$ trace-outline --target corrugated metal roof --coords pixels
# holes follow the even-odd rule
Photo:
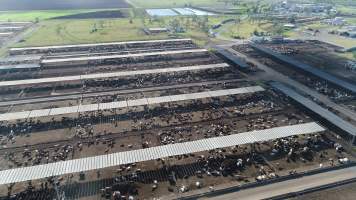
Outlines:
[[[23,26],[0,26],[0,31],[3,30],[20,30],[24,28]]]
[[[86,56],[70,58],[65,58],[49,59],[45,59],[40,62],[43,64],[53,64],[69,62],[84,61],[94,61],[105,60],[116,59],[125,58],[138,57],[153,56],[170,55],[177,54],[190,53],[194,53],[207,52],[207,50],[205,49],[190,49],[188,50],[178,50],[172,51],[154,52],[142,53],[118,55],[113,55],[93,56]]]
[[[29,69],[40,68],[40,65],[38,64],[19,64],[15,65],[0,65],[0,70],[18,69]]]
[[[250,43],[252,47],[253,47],[267,54],[293,66],[297,68],[301,69],[314,75],[320,78],[328,81],[343,88],[356,93],[356,85],[343,80],[337,77],[319,69],[311,66],[307,64],[303,63],[288,56],[277,53],[272,50],[253,43]]]
[[[79,105],[77,113],[78,112],[82,112],[93,111],[97,111],[99,107],[99,104],[88,104],[86,105]]]
[[[51,109],[43,109],[39,110],[35,110],[31,111],[28,117],[30,118],[34,118],[39,117],[48,116],[49,114]]]
[[[74,113],[78,112],[78,106],[72,106],[68,107],[64,107],[56,108],[52,108],[49,114],[49,116],[53,116],[57,115],[66,114]]]
[[[194,141],[160,146],[123,152],[72,160],[21,168],[12,169],[0,171],[0,185],[44,178],[52,176],[57,176],[65,174],[93,170],[137,162],[141,162],[170,156],[179,155],[198,152],[244,144],[259,142],[296,135],[316,133],[326,130],[315,122],[310,123],[307,123],[261,130],[247,132],[212,138],[205,139]]]
[[[0,37],[5,36],[9,36],[13,34],[15,32],[0,32]]]
[[[29,79],[22,80],[4,81],[0,82],[0,86],[14,86],[21,85],[36,84],[47,83],[64,82],[69,81],[86,80],[91,79],[108,78],[121,77],[137,75],[153,74],[164,73],[174,72],[187,71],[202,70],[218,68],[222,68],[229,67],[229,65],[225,63],[221,63],[217,64],[204,65],[192,66],[180,67],[168,68],[164,68],[145,70],[127,71],[108,73],[92,74],[72,76],[56,77],[49,78]]]
[[[25,119],[30,115],[30,111],[24,111],[20,112],[16,112],[10,113],[0,114],[0,121],[4,121],[6,120],[11,121],[9,120]]]
[[[60,115],[75,113],[85,112],[110,109],[139,106],[156,104],[159,103],[165,103],[179,101],[192,100],[213,97],[246,93],[251,93],[255,92],[264,91],[263,87],[257,86],[252,86],[250,87],[241,88],[233,89],[221,90],[201,92],[168,96],[157,97],[145,98],[123,101],[112,102],[96,104],[88,104],[76,106],[62,107],[58,108],[46,109],[42,109],[29,111],[0,114],[0,121],[7,121],[21,119],[26,119],[30,116],[31,117],[40,117]],[[212,93],[215,96],[211,96]]]
[[[64,49],[69,50],[67,49],[74,48],[86,48],[102,46],[106,46],[134,44],[146,44],[157,43],[174,42],[191,41],[191,39],[169,39],[167,40],[157,40],[137,41],[119,42],[103,43],[83,44],[74,45],[70,45],[50,46],[33,47],[17,48],[11,48],[10,51],[15,51],[34,50],[47,50]]]
[[[272,82],[271,85],[293,99],[307,108],[322,117],[342,130],[346,132],[351,135],[356,136],[356,127],[338,116],[330,111],[326,109],[321,107],[321,106],[309,99],[299,94],[294,90],[293,89],[288,87],[281,83],[277,82]]]
[[[218,53],[219,53],[232,62],[242,68],[247,68],[249,67],[247,63],[237,56],[232,54],[233,53],[229,52],[226,50],[220,47],[216,46],[215,48]]]

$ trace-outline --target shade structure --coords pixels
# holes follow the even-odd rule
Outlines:
[[[93,79],[114,78],[124,77],[138,75],[160,74],[164,73],[179,72],[189,71],[204,70],[212,69],[229,67],[229,65],[225,63],[220,63],[218,64],[203,65],[191,66],[182,67],[166,68],[152,69],[146,70],[126,71],[107,73],[90,74],[71,76],[57,77],[45,78],[33,79],[29,79],[9,81],[4,81],[0,82],[0,87],[11,86],[29,85],[40,84],[45,84],[61,82],[76,81],[81,81]]]
[[[84,56],[69,58],[63,58],[47,59],[43,59],[41,62],[42,66],[51,67],[49,66],[56,65],[75,64],[78,62],[100,61],[124,59],[141,57],[160,56],[165,56],[181,54],[203,53],[208,52],[208,50],[204,49],[189,49],[187,50],[176,50],[170,51],[152,52],[140,53],[126,54],[122,54],[94,56]]]
[[[329,82],[345,89],[350,91],[354,93],[356,93],[356,85],[351,82],[346,81],[335,76],[331,74],[317,68],[309,65],[293,58],[289,56],[283,55],[274,51],[271,49],[252,43],[250,43],[252,47],[262,52],[291,66],[300,70],[302,70],[313,75]]]
[[[11,47],[10,52],[21,51],[32,51],[39,50],[43,51],[56,50],[66,50],[68,51],[73,48],[87,48],[111,46],[117,46],[135,44],[135,45],[140,44],[147,44],[158,43],[177,42],[188,42],[192,40],[190,39],[168,39],[166,40],[157,40],[137,41],[120,42],[100,43],[86,44],[68,45],[48,46],[32,47],[16,48],[12,48]]]
[[[279,82],[275,82],[271,83],[272,86],[291,98],[305,107],[323,118],[335,126],[347,133],[351,136],[355,137],[356,135],[356,127],[350,123],[346,121],[330,111],[322,107],[316,103],[309,99],[296,92],[296,91],[289,87]]]
[[[63,115],[67,114],[88,112],[95,111],[122,108],[140,106],[153,105],[161,103],[165,103],[183,101],[200,99],[214,97],[218,97],[231,95],[235,95],[247,93],[252,93],[264,91],[264,89],[260,86],[253,86],[247,87],[240,88],[211,91],[183,94],[167,96],[155,97],[144,97],[144,98],[128,100],[112,102],[95,104],[89,104],[74,106],[46,109],[33,110],[29,111],[16,112],[0,114],[0,121],[9,121],[13,120],[26,119],[30,117],[34,118],[39,117],[50,117],[58,115]],[[213,94],[213,96],[210,95]]]
[[[267,141],[275,139],[298,135],[317,133],[326,130],[321,126],[314,122],[266,129],[234,134],[226,136],[216,137],[181,143],[172,144],[116,153],[78,159],[58,162],[28,167],[18,168],[0,171],[0,185],[5,184],[14,183],[45,178],[53,176],[57,176],[85,171],[94,170],[121,165],[152,160],[160,158],[199,152],[245,144]]]

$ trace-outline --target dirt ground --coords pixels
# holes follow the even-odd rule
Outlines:
[[[0,160],[1,170],[106,154],[216,137],[250,131],[310,122],[315,120],[267,87],[266,91],[210,98],[100,111],[70,114],[63,116],[45,117],[0,123],[1,130],[6,134],[1,137]],[[336,151],[334,133],[329,130],[318,134],[291,137],[267,142],[236,146],[136,163],[57,177],[59,190],[65,192],[67,197],[75,199],[103,199],[102,194],[110,194],[114,191],[119,191],[124,195],[132,195],[137,199],[145,199],[164,198],[170,195],[177,197],[211,187],[218,187],[225,184],[235,185],[288,174],[293,170],[302,171],[338,164],[338,158],[351,157],[347,152]],[[41,103],[6,106],[0,108],[3,113],[27,110],[106,102],[198,92],[252,86],[257,84],[249,81],[239,72],[230,67],[223,69],[142,77],[123,78],[116,80],[94,80],[85,84],[71,82],[65,87],[58,85],[43,85],[31,88],[8,88],[2,91],[4,99],[16,99],[36,97],[49,97],[53,94],[69,94],[97,92],[114,90],[118,91],[158,87],[154,90],[122,93],[113,92],[109,95]],[[0,75],[1,80],[43,77],[112,71],[145,69],[221,63],[221,59],[210,53],[196,55],[192,54],[180,57],[150,60],[140,59],[130,62],[92,67],[57,68],[31,72],[27,74],[12,72]],[[9,190],[12,194],[19,193],[25,199],[51,199],[55,192],[51,186],[56,179],[49,178],[45,180],[38,180],[0,187],[0,196],[6,196]],[[181,86],[193,83],[201,83],[201,85]],[[173,88],[163,89],[167,85]],[[205,84],[213,81],[219,83]]]
[[[89,198],[96,199],[100,198],[100,186],[110,185],[113,176],[126,176],[138,169],[143,173],[152,174],[150,179],[145,178],[145,182],[137,182],[134,187],[139,191],[135,196],[139,199],[151,198],[174,194],[179,195],[179,190],[182,185],[186,186],[191,190],[195,190],[201,187],[205,188],[211,186],[216,186],[230,182],[234,184],[240,184],[246,182],[254,181],[255,177],[259,174],[261,169],[281,175],[288,174],[291,169],[296,169],[302,171],[319,167],[321,163],[325,166],[330,165],[329,158],[338,159],[336,158],[349,155],[345,154],[338,155],[333,148],[325,146],[322,151],[315,149],[316,152],[312,160],[305,161],[297,160],[287,162],[285,156],[275,157],[269,155],[271,144],[263,143],[256,147],[258,151],[263,158],[260,162],[247,167],[228,176],[219,176],[204,175],[200,178],[195,176],[195,172],[201,168],[196,163],[197,156],[209,156],[212,152],[204,152],[198,153],[191,157],[187,157],[183,159],[178,157],[165,160],[166,165],[173,166],[177,166],[183,174],[177,180],[176,185],[171,185],[166,178],[160,179],[153,175],[159,169],[163,167],[160,161],[150,161],[136,164],[128,171],[125,170],[117,174],[117,169],[122,167],[100,170],[100,178],[96,172],[86,172],[86,177],[84,181],[79,179],[79,175],[76,175],[72,178],[66,175],[64,176],[69,183],[80,184],[78,197],[85,199]],[[121,137],[115,140],[115,146],[106,152],[107,144],[103,138],[94,143],[93,145],[83,146],[82,150],[77,150],[71,155],[70,159],[90,156],[113,152],[125,151],[140,148],[145,141],[149,141],[148,146],[156,146],[161,144],[161,139],[165,134],[177,128],[172,127],[159,130],[151,130],[144,134]],[[212,122],[206,123],[201,122],[196,125],[188,125],[196,120],[200,122],[199,112],[188,114],[193,117],[189,124],[179,128],[182,130],[175,136],[175,140],[184,141],[195,140],[204,138],[208,135],[198,133],[210,133]],[[264,114],[259,117],[253,117],[249,120],[244,119],[234,120],[226,119],[218,122],[224,124],[230,129],[240,132],[248,131],[252,123],[254,128],[259,129],[269,127],[268,123],[259,122],[258,118],[265,118]],[[302,122],[307,122],[312,120],[303,114],[295,111],[293,113],[300,113],[289,117],[285,114],[269,115],[270,120],[277,123],[270,126],[280,126]],[[230,153],[231,149],[226,148],[226,155],[232,156],[236,159],[243,156],[251,150],[252,146],[244,144],[238,152]],[[16,184],[13,188],[13,192],[21,191],[24,186],[23,184]],[[105,124],[101,124],[94,129],[99,130],[110,130]],[[246,111],[251,115],[262,108],[254,107],[250,107],[251,111]],[[159,179],[157,189],[152,190],[152,185],[155,178]],[[96,192],[88,191],[86,184],[92,185]],[[67,188],[66,191],[68,195],[75,193]],[[59,150],[49,149],[51,155]],[[198,188],[194,185],[197,181],[202,185]],[[34,180],[33,184],[38,186],[40,182]],[[6,167],[4,164],[5,160],[1,159],[2,167]],[[26,140],[33,138],[35,140],[36,133]],[[155,121],[160,125],[163,121],[159,122],[159,117]],[[302,137],[298,139],[304,142],[306,137]],[[167,177],[167,173],[163,171],[163,177]],[[17,138],[16,143],[21,141],[21,138]],[[14,157],[21,158],[21,153]],[[2,194],[7,190],[2,187]],[[46,134],[39,138],[46,138]],[[224,107],[225,110],[229,110],[229,107]],[[326,155],[320,158],[319,154]],[[186,167],[191,164],[193,167]],[[123,185],[118,187],[122,189]]]

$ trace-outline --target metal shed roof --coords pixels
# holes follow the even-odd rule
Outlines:
[[[205,98],[222,96],[229,95],[233,95],[245,93],[251,93],[255,92],[264,91],[263,87],[257,86],[250,86],[252,87],[239,88],[236,90],[231,89],[223,90],[209,91],[177,95],[156,97],[135,99],[133,100],[121,101],[104,103],[96,104],[88,104],[76,106],[63,107],[59,108],[47,109],[43,109],[21,112],[16,112],[10,113],[0,114],[0,121],[8,121],[20,119],[27,119],[30,113],[34,113],[32,117],[40,117],[60,115],[81,112],[95,111],[108,109],[112,109],[126,107],[142,106],[156,103],[160,103],[180,101],[200,99]],[[47,116],[43,114],[48,113]],[[212,93],[215,96],[211,96]]]
[[[5,81],[0,82],[0,87],[9,86],[25,85],[34,84],[51,83],[71,81],[84,80],[104,78],[123,77],[128,76],[139,75],[150,74],[163,73],[174,72],[185,71],[202,70],[218,68],[224,68],[230,66],[225,63],[220,63],[218,64],[203,65],[180,67],[168,68],[152,69],[148,70],[126,71],[108,73],[91,74],[72,76],[56,77],[46,78],[32,79]]]
[[[29,116],[31,111],[23,111],[19,112],[15,112],[11,113],[0,114],[0,121],[8,121],[20,119],[25,119]]]
[[[64,114],[77,113],[78,109],[78,105],[76,106],[64,107],[56,108],[52,108],[49,114],[49,116],[61,115]]]
[[[15,65],[9,64],[11,65],[0,65],[0,70],[18,69],[31,69],[40,68],[40,65],[38,64],[19,64]]]
[[[291,65],[292,66],[298,68],[314,75],[320,78],[328,81],[343,88],[353,92],[356,93],[356,85],[343,80],[337,77],[319,69],[294,59],[288,56],[280,54],[272,50],[253,43],[251,43],[251,46],[271,56]]]
[[[187,50],[178,50],[172,51],[154,52],[142,53],[118,55],[114,55],[96,56],[86,56],[70,58],[65,58],[49,59],[45,59],[40,62],[43,64],[53,64],[67,62],[86,61],[95,61],[106,60],[115,59],[126,58],[137,57],[154,56],[179,54],[188,53],[194,53],[207,52],[207,50],[205,49],[191,49]]]
[[[172,144],[148,148],[97,156],[46,164],[28,167],[18,168],[0,171],[0,185],[5,184],[14,183],[62,175],[70,173],[75,173],[126,164],[137,162],[141,162],[165,157],[211,150],[218,148],[223,148],[238,145],[265,141],[296,135],[316,133],[326,130],[315,122],[308,123],[279,127],[268,129],[247,132],[218,137],[211,138],[188,142]]]
[[[157,43],[174,42],[191,41],[191,39],[169,39],[165,40],[157,40],[137,41],[119,42],[103,43],[83,44],[74,45],[70,45],[50,46],[33,47],[17,48],[11,48],[10,51],[15,51],[34,50],[50,50],[59,49],[78,48],[76,47],[86,48],[102,46],[122,45],[133,44],[146,44]]]
[[[271,85],[293,99],[307,108],[325,119],[329,122],[333,124],[337,127],[349,134],[353,136],[356,136],[356,127],[338,116],[330,111],[322,107],[316,103],[309,99],[301,95],[291,88],[281,83],[277,82],[272,82]]]
[[[99,104],[88,104],[84,105],[79,105],[78,107],[78,111],[76,112],[82,112],[93,111],[97,111],[99,107]]]
[[[249,67],[247,63],[241,58],[235,55],[234,55],[230,52],[226,50],[221,47],[217,46],[215,46],[216,51],[235,64],[244,69],[244,68],[248,68]]]
[[[166,103],[170,102],[173,100],[169,97],[171,96],[164,96],[160,97],[157,97],[147,98],[148,104],[153,104]]]

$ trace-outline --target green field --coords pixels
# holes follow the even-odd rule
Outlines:
[[[132,4],[134,6],[140,8],[162,8],[181,7],[186,5],[197,6],[214,6],[223,5],[222,1],[218,0],[128,0],[128,2]]]
[[[218,40],[210,37],[208,32],[212,26],[220,23],[226,19],[242,17],[229,15],[219,16],[187,16],[165,17],[149,17],[145,14],[144,9],[137,8],[122,10],[130,17],[126,18],[104,19],[51,19],[57,17],[83,13],[99,11],[100,10],[60,10],[9,12],[0,12],[0,21],[38,21],[36,30],[32,34],[27,36],[19,43],[12,45],[17,47],[55,45],[118,41],[143,40],[170,38],[192,38],[198,45],[204,45],[212,41]],[[241,24],[232,24],[224,25],[222,29],[214,30],[222,33],[217,37],[223,40],[231,38],[233,36],[240,36],[244,38],[249,38],[254,31],[265,31],[265,25],[243,21]],[[148,1],[138,0],[130,0],[143,6],[153,7],[167,7],[175,7],[182,6],[190,2],[187,0],[163,1],[153,0]],[[178,27],[182,28],[185,31],[173,33],[166,33],[151,35],[144,34],[143,28],[156,27]],[[221,0],[193,0],[198,5],[205,5],[224,4]]]
[[[292,38],[299,39],[317,39],[326,42],[330,43],[343,47],[347,49],[349,48],[356,47],[356,39],[341,36],[332,34],[329,34],[330,31],[339,29],[342,27],[337,26],[333,26],[325,24],[323,24],[319,22],[314,22],[316,23],[311,23],[303,25],[299,25],[299,30],[297,31],[289,31],[287,35],[288,36]],[[303,34],[303,31],[308,30],[306,29],[311,28],[315,30],[319,30],[320,32],[316,35],[318,36],[314,37],[307,35]],[[355,24],[355,19],[353,18],[346,18],[347,22],[351,24]]]
[[[346,6],[340,5],[336,7],[338,9],[336,10],[343,14],[355,14],[356,12],[356,7],[350,6]]]
[[[208,33],[201,28],[202,20],[206,20],[206,18],[171,17],[150,20],[146,18],[134,18],[130,23],[130,19],[126,18],[118,19],[98,19],[76,20],[51,20],[41,21],[39,24],[39,28],[32,34],[27,37],[21,42],[16,44],[17,47],[71,44],[75,44],[95,42],[127,41],[134,40],[139,40],[160,39],[172,37],[188,37],[194,39],[198,44],[203,45],[209,41]],[[172,35],[165,33],[154,35],[147,35],[142,31],[143,27],[168,27],[172,22],[172,20],[176,20],[185,30],[185,32]],[[219,22],[227,17],[214,16],[208,18],[207,26],[210,26]]]
[[[140,29],[142,24],[139,19],[133,20],[131,24],[128,19],[112,19],[108,20],[54,20],[44,21],[40,23],[40,27],[31,35],[23,40],[24,42],[19,43],[15,46],[38,46],[49,45],[72,44],[96,42],[125,41],[139,39],[150,39],[165,38],[168,36],[166,35],[146,36]],[[95,31],[92,29],[98,29]]]
[[[232,23],[228,25],[221,31],[221,35],[227,38],[231,38],[236,37],[243,39],[247,39],[253,35],[254,31],[263,32],[268,32],[272,24],[264,22],[251,22],[247,20],[245,20],[237,24],[233,23]]]
[[[36,19],[41,20],[39,21],[44,20],[56,17],[58,17],[76,14],[91,12],[99,11],[101,10],[41,10],[39,11],[0,11],[0,21],[36,21]]]
[[[356,25],[356,18],[345,18],[346,22],[351,25]],[[355,12],[356,14],[356,11]]]

